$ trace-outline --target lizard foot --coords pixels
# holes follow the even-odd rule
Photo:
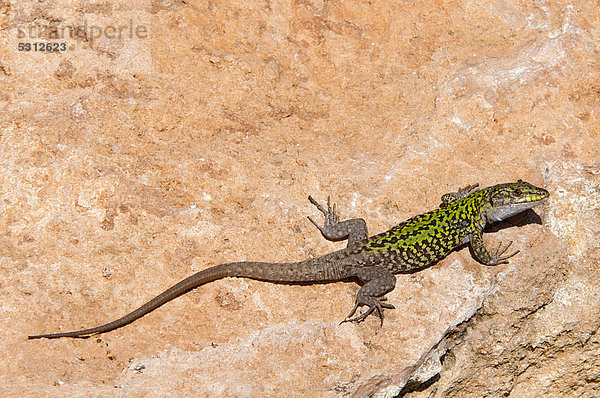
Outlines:
[[[461,188],[456,192],[444,194],[441,198],[442,202],[441,207],[447,206],[451,203],[464,198],[474,191],[479,185],[479,183],[474,183],[476,184],[471,185]]]
[[[519,253],[519,250],[516,251],[508,255],[504,256],[502,256],[508,249],[511,245],[513,241],[510,241],[507,246],[502,249],[501,248],[501,244],[500,242],[496,250],[492,253],[491,254],[491,261],[488,265],[508,264],[509,263],[508,259],[514,256]]]
[[[327,234],[327,230],[330,229],[339,223],[339,216],[336,210],[336,204],[331,205],[330,198],[328,195],[327,202],[327,209],[319,203],[313,198],[309,194],[308,198],[311,203],[316,206],[318,210],[324,214],[325,218],[324,226],[322,227],[315,221],[309,216],[308,218],[323,234]]]
[[[336,208],[336,205],[331,203],[329,196],[326,207],[322,205],[310,196],[307,198],[325,217],[324,225],[320,226],[312,217],[308,217],[311,223],[316,226],[325,238],[332,241],[348,240],[348,246],[352,246],[358,242],[365,240],[368,237],[366,223],[363,219],[359,218],[340,221],[339,215]]]
[[[394,309],[395,307],[391,304],[384,302],[388,299],[385,297],[379,298],[361,295],[359,295],[356,300],[355,305],[352,310],[346,318],[339,323],[341,324],[347,322],[354,322],[358,323],[364,320],[375,311],[379,317],[381,321],[381,325],[383,325],[383,318],[384,320],[383,310],[384,308],[389,309]],[[369,308],[364,312],[357,316],[353,318],[352,317],[360,306],[368,306]]]

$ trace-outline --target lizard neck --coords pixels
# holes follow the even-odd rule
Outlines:
[[[540,203],[529,202],[531,203],[521,203],[509,205],[497,206],[490,206],[486,211],[486,219],[489,223],[501,221],[506,219],[514,215],[527,210],[535,206]]]

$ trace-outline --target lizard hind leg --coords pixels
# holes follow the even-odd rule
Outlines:
[[[324,237],[328,240],[333,241],[348,240],[347,246],[349,247],[357,243],[366,239],[368,235],[365,219],[359,218],[340,221],[335,204],[332,206],[329,196],[327,200],[327,207],[323,206],[309,195],[308,199],[325,217],[324,225],[320,226],[312,217],[308,217],[311,223],[316,226]]]
[[[358,268],[355,276],[365,283],[359,290],[357,294],[354,307],[346,318],[340,323],[349,322],[354,322],[358,323],[364,320],[375,311],[381,321],[381,325],[383,325],[383,309],[394,309],[394,305],[384,302],[388,299],[383,296],[394,289],[396,280],[395,276],[388,270],[380,267],[372,266]],[[362,306],[368,306],[367,310],[355,317],[353,317],[358,308]]]

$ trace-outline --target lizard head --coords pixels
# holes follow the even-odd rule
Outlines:
[[[547,190],[535,186],[519,179],[516,183],[501,184],[490,187],[489,198],[491,205],[490,209],[486,212],[487,220],[490,222],[500,221],[531,208],[543,202],[548,198],[549,194]]]

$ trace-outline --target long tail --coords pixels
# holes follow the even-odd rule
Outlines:
[[[333,281],[342,279],[341,275],[336,271],[336,267],[327,266],[326,261],[317,261],[313,259],[298,263],[237,262],[224,264],[209,268],[192,275],[176,284],[132,312],[114,321],[92,328],[68,332],[44,334],[28,336],[28,339],[48,338],[49,339],[66,337],[79,338],[88,338],[94,335],[111,331],[124,326],[151,312],[166,303],[201,285],[226,277],[241,277],[274,282],[287,282],[291,283],[298,282]]]

